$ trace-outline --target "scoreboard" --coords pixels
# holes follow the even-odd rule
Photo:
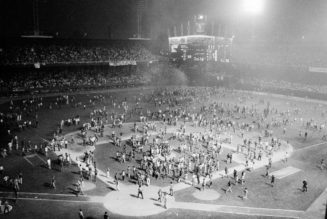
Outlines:
[[[185,36],[169,37],[169,46],[171,57],[175,57],[172,59],[181,59],[184,61],[190,60],[197,61],[204,61],[229,62],[230,58],[230,49],[232,43],[232,39],[205,35],[188,35],[190,36]]]

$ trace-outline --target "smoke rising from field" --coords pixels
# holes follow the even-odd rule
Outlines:
[[[151,69],[142,73],[145,80],[150,81],[150,85],[159,86],[168,86],[172,85],[179,86],[185,86],[189,84],[188,79],[185,73],[179,69],[166,63],[161,63],[157,65],[150,68]]]

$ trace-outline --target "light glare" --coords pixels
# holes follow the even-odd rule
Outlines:
[[[243,0],[243,8],[245,12],[253,14],[258,14],[262,12],[264,7],[264,0]]]

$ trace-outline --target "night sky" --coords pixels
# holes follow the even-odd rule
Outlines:
[[[208,20],[215,22],[215,34],[220,28],[221,34],[234,35],[240,38],[248,36],[250,28],[254,27],[258,36],[271,39],[275,38],[282,39],[297,39],[301,38],[317,40],[325,39],[327,31],[327,0],[266,0],[266,5],[264,13],[254,18],[239,11],[241,0],[145,0],[146,4],[143,16],[143,37],[149,37],[167,33],[167,28],[176,25],[179,31],[181,21],[186,25],[187,20],[192,20],[193,15],[201,13],[208,15]],[[83,35],[87,38],[108,38],[110,31],[113,38],[128,38],[137,33],[136,0],[39,0],[39,11],[40,29],[43,33],[53,35],[57,32],[59,37],[66,38]],[[31,34],[33,30],[32,0],[1,0],[1,20],[0,37],[17,36],[24,34]]]

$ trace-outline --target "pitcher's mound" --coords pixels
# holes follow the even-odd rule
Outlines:
[[[197,191],[193,193],[193,196],[198,199],[201,200],[206,200],[210,201],[211,200],[215,200],[219,198],[221,194],[216,191],[211,189],[206,189],[208,190],[201,191]]]

